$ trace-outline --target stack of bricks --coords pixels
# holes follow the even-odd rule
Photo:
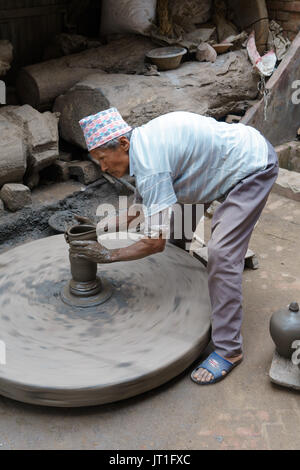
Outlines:
[[[300,0],[293,1],[289,0],[266,0],[269,16],[270,19],[273,19],[282,26],[283,30],[286,34],[289,39],[292,41],[300,30]]]

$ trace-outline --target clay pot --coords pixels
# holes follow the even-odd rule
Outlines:
[[[300,317],[299,306],[296,302],[292,302],[289,307],[283,308],[273,314],[270,321],[270,333],[273,340],[276,346],[276,350],[281,356],[285,358],[290,359],[295,350],[291,348],[292,344],[295,340],[300,340]]]

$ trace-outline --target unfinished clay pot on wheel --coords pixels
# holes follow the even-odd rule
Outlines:
[[[295,350],[292,347],[293,342],[300,339],[300,317],[299,306],[297,302],[292,302],[288,308],[283,308],[273,314],[270,321],[270,333],[273,340],[276,346],[277,351],[283,358],[290,359]]]
[[[98,305],[106,301],[112,292],[107,284],[105,289],[101,279],[97,275],[97,263],[84,259],[76,257],[70,253],[69,259],[70,259],[72,279],[68,285],[63,289],[62,296],[63,301],[69,305],[81,307],[89,307],[92,305]],[[97,238],[96,227],[93,225],[85,225],[76,225],[67,230],[65,237],[67,244],[76,241],[92,241],[97,242]]]

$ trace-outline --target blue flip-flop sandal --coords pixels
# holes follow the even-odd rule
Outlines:
[[[213,384],[225,378],[232,369],[242,362],[242,358],[235,363],[231,363],[231,362],[223,358],[215,352],[213,352],[198,366],[194,370],[191,375],[192,381],[199,385],[206,385]],[[202,382],[197,380],[192,376],[201,368],[205,369],[212,374],[214,378],[207,382]],[[224,376],[222,373],[224,370],[226,373]]]

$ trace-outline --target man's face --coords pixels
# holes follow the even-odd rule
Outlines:
[[[129,169],[129,155],[130,141],[125,137],[119,137],[120,146],[114,149],[105,149],[100,147],[91,151],[90,153],[94,161],[100,165],[103,172],[106,172],[118,178],[120,178],[127,174]]]

